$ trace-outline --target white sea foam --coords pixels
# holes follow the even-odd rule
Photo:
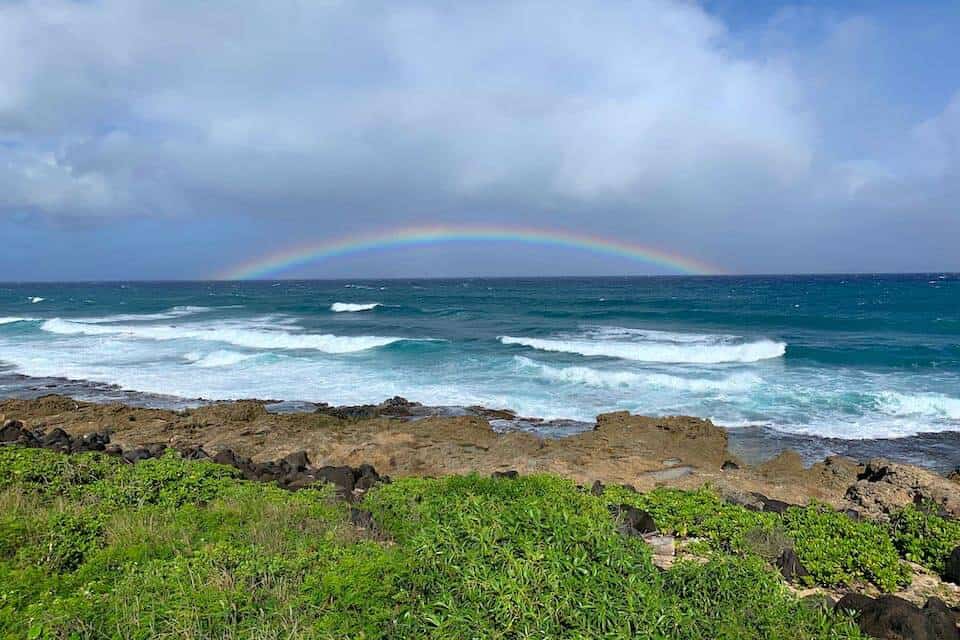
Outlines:
[[[914,394],[907,394],[889,391],[885,391],[878,394],[879,409],[884,413],[899,416],[920,416],[946,418],[952,420],[960,420],[960,398],[951,397],[941,394],[924,393]]]
[[[375,309],[377,307],[382,306],[381,303],[352,303],[336,302],[331,305],[330,310],[334,312],[361,312]]]
[[[28,322],[34,320],[33,318],[21,317],[0,317],[0,325],[10,324],[20,322]]]
[[[211,311],[213,309],[209,307],[193,306],[176,306],[166,311],[154,313],[134,314],[118,314],[99,317],[81,318],[71,318],[71,322],[80,322],[88,324],[94,324],[124,322],[152,321],[178,318]]]
[[[227,325],[190,325],[180,326],[158,325],[116,325],[90,324],[56,318],[43,322],[41,327],[44,331],[64,335],[108,335],[155,340],[195,340],[220,342],[253,349],[291,349],[313,350],[329,353],[350,353],[384,346],[405,339],[397,337],[367,336],[339,336],[328,334],[291,333],[287,331],[238,328]]]
[[[39,297],[35,296],[29,298],[29,301],[34,304],[39,303],[45,300],[45,298],[43,297]]]
[[[767,359],[780,357],[785,354],[786,344],[765,339],[749,342],[736,342],[733,336],[711,336],[676,334],[664,332],[641,332],[623,333],[631,330],[609,331],[599,333],[595,332],[560,338],[540,338],[501,336],[498,340],[507,345],[521,345],[544,351],[571,353],[587,356],[602,356],[646,362],[703,364],[728,363],[749,363]],[[633,339],[616,339],[620,337]]]
[[[194,366],[206,368],[213,367],[224,367],[233,365],[256,357],[256,355],[226,350],[217,350],[209,353],[191,352],[184,355],[184,359],[188,360]]]
[[[632,371],[612,370],[604,370],[582,366],[556,367],[548,365],[520,356],[515,356],[515,360],[520,366],[536,370],[539,376],[552,381],[573,383],[596,387],[613,388],[644,386],[699,393],[722,392],[741,392],[750,390],[763,382],[760,377],[749,373],[740,373],[720,378],[691,378],[660,373],[641,373]]]

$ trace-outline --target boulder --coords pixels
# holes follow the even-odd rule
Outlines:
[[[600,481],[596,480],[591,487],[590,492],[593,495],[598,497],[603,495],[605,488],[604,484]]]
[[[42,437],[41,441],[42,447],[66,452],[70,450],[72,439],[63,429],[57,427],[48,432]]]
[[[354,489],[357,491],[367,491],[380,481],[380,476],[372,465],[362,463],[355,473],[355,484]]]
[[[912,503],[933,503],[946,515],[953,518],[960,518],[960,493],[953,482],[930,471],[915,466],[891,462],[880,457],[867,462],[863,470],[857,477],[857,481],[847,489],[846,498],[857,507],[862,509],[869,518],[884,518]]]
[[[683,416],[653,418],[631,415],[627,410],[598,415],[594,431],[612,442],[619,441],[642,442],[645,448],[655,452],[663,459],[676,458],[686,465],[701,468],[719,469],[723,462],[731,458],[727,449],[728,433],[708,420]]]
[[[934,638],[949,638],[952,640],[960,636],[960,631],[956,630],[957,625],[960,624],[960,613],[952,609],[942,600],[936,597],[929,597],[923,608],[928,620],[928,631],[934,631],[940,635],[930,636]],[[947,632],[953,629],[957,635],[952,636]]]
[[[145,447],[150,454],[150,457],[162,457],[167,449],[167,445],[163,443],[153,443],[145,445]]]
[[[25,430],[24,423],[18,420],[6,420],[0,428],[0,443],[13,443],[18,441]]]
[[[211,458],[202,447],[198,446],[189,446],[178,449],[183,460],[203,460]]]
[[[306,470],[311,464],[306,451],[301,450],[287,455],[281,460],[281,465],[286,472],[301,472]]]
[[[335,485],[337,496],[344,498],[349,497],[353,492],[355,485],[355,478],[353,469],[348,466],[324,466],[315,470],[314,474],[317,479]]]
[[[771,498],[759,493],[753,493],[752,496],[760,503],[762,511],[783,514],[788,508],[798,506],[787,502]]]
[[[122,459],[126,462],[132,464],[152,457],[148,449],[142,447],[128,450],[122,452]]]
[[[618,531],[624,535],[633,536],[640,536],[646,534],[657,532],[657,526],[651,514],[645,511],[640,510],[633,506],[624,504],[618,505],[610,505],[609,510],[616,520],[618,524]]]
[[[942,602],[935,598],[930,598],[923,609],[904,599],[891,595],[883,595],[876,599],[858,594],[847,594],[836,605],[837,610],[852,611],[861,630],[867,635],[883,640],[955,640],[959,637],[956,625],[951,612]]]
[[[73,439],[71,450],[72,452],[97,451],[103,451],[110,441],[110,437],[108,433],[104,432],[93,432],[84,435],[81,437]]]
[[[793,549],[785,549],[777,559],[775,563],[781,574],[788,582],[795,582],[801,578],[809,575],[809,573],[797,556]]]
[[[495,471],[491,474],[491,478],[496,479],[515,479],[519,477],[519,473],[515,470],[511,469],[506,471]]]
[[[230,449],[222,449],[213,456],[212,461],[218,464],[226,465],[236,467],[241,467],[241,459]]]
[[[960,585],[960,546],[957,546],[951,553],[946,562],[943,578],[955,584]]]
[[[296,491],[311,486],[317,482],[317,478],[313,475],[301,472],[297,472],[283,477],[280,481],[280,486],[291,491]],[[339,487],[338,489],[338,496],[339,494]]]

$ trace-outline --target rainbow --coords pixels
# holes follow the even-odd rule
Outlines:
[[[659,266],[685,274],[716,274],[724,272],[716,266],[674,253],[629,242],[567,231],[522,227],[455,225],[430,225],[380,231],[372,233],[352,235],[294,246],[229,268],[215,275],[215,279],[236,280],[267,278],[285,270],[319,260],[379,249],[428,245],[444,242],[467,241],[506,241],[537,245],[581,249],[601,254],[628,258]]]

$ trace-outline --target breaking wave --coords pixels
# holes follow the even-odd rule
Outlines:
[[[886,391],[878,394],[878,401],[880,410],[885,413],[900,416],[925,416],[945,418],[953,420],[960,420],[960,399],[940,394],[905,394],[896,392]]]
[[[334,312],[358,312],[371,310],[382,305],[379,303],[352,303],[336,302],[331,305],[330,310]]]
[[[184,355],[184,358],[190,362],[195,366],[205,368],[230,366],[257,357],[253,354],[249,354],[226,350],[218,350],[206,354],[195,352],[191,352]]]
[[[10,324],[20,322],[29,322],[34,320],[33,318],[21,317],[0,317],[0,325]]]
[[[209,307],[193,306],[176,306],[166,311],[154,313],[136,314],[119,314],[99,317],[85,318],[73,318],[69,321],[89,324],[94,324],[123,322],[152,321],[178,318],[201,313],[212,311],[213,309]]]
[[[66,335],[110,335],[155,340],[172,340],[185,339],[227,343],[242,347],[255,349],[314,350],[333,354],[350,353],[384,346],[406,339],[398,337],[366,336],[338,336],[330,334],[295,334],[284,331],[238,328],[227,325],[187,326],[152,325],[112,325],[90,324],[56,318],[45,321],[40,328],[50,333]]]
[[[520,345],[543,351],[570,353],[586,356],[604,356],[628,360],[663,363],[688,364],[749,363],[783,356],[786,351],[786,343],[765,339],[753,341],[743,341],[734,336],[689,334],[639,330],[610,327],[589,330],[572,337],[542,338],[499,336],[500,342],[506,345]]]
[[[615,388],[645,386],[703,393],[716,392],[740,392],[750,390],[763,382],[759,376],[747,373],[736,374],[722,378],[690,378],[660,373],[640,373],[629,371],[612,371],[580,366],[556,367],[537,362],[521,356],[515,356],[515,360],[520,367],[534,369],[540,377],[551,381],[581,384],[594,387]]]

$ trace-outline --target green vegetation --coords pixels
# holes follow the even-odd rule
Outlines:
[[[790,541],[799,559],[809,571],[811,581],[826,586],[854,584],[859,581],[871,582],[884,591],[894,591],[899,586],[909,584],[909,569],[901,561],[887,528],[877,523],[852,520],[843,514],[818,505],[788,509],[784,515],[751,511],[741,506],[727,503],[716,493],[706,488],[693,492],[661,488],[645,494],[639,494],[617,487],[606,489],[603,499],[612,504],[630,504],[649,512],[662,530],[679,535],[702,539],[710,549],[723,553],[754,554],[770,557],[770,541],[781,537],[786,545]]]
[[[240,480],[232,469],[204,462],[184,462],[175,454],[130,465],[95,453],[66,456],[42,450],[0,447],[0,638],[586,638],[771,639],[863,638],[850,620],[799,603],[767,560],[785,543],[793,543],[818,580],[840,581],[867,578],[884,584],[899,566],[895,548],[876,539],[882,528],[815,507],[793,510],[782,517],[724,504],[714,493],[659,490],[644,495],[611,488],[599,499],[558,477],[405,479],[375,489],[363,502],[389,539],[376,540],[349,524],[349,509],[323,488],[290,493],[271,485]],[[701,538],[705,562],[681,561],[665,573],[655,568],[643,541],[619,534],[607,508],[610,503],[630,503],[650,511],[662,528]]]
[[[919,564],[940,574],[944,571],[946,561],[953,549],[960,545],[960,522],[946,519],[935,514],[935,505],[925,505],[921,507],[911,506],[896,515],[892,520],[893,542],[906,559]]]

